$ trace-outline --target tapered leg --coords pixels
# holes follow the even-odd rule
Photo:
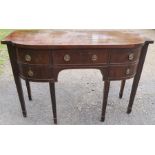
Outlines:
[[[119,94],[119,98],[121,99],[122,98],[125,85],[126,80],[122,80],[121,82],[121,86]]]
[[[27,113],[26,109],[25,104],[23,93],[23,91],[20,78],[18,76],[14,75],[15,82],[18,94],[21,106],[23,115],[23,117],[27,117]]]
[[[137,72],[135,76],[133,81],[132,88],[130,96],[129,104],[127,109],[127,113],[129,114],[131,113],[133,104],[135,97],[139,82],[141,75],[141,71],[142,73],[143,66],[145,59],[147,51],[148,46],[147,42],[143,47],[141,53],[137,69]]]
[[[27,91],[28,93],[28,97],[30,101],[32,100],[31,91],[30,84],[28,80],[24,81],[26,82]]]
[[[22,86],[20,78],[18,75],[18,66],[15,60],[16,60],[16,53],[15,55],[16,48],[10,44],[7,45],[8,49],[9,55],[12,68],[14,79],[16,86],[20,102],[20,103],[22,110],[23,116],[26,117],[27,115],[26,106],[25,108],[25,103],[24,99]]]
[[[53,114],[54,124],[57,124],[57,118],[56,105],[55,91],[55,83],[51,83],[51,81],[49,84],[50,88],[50,92],[51,96],[52,106]]]
[[[110,81],[105,81],[104,84],[104,90],[103,101],[102,110],[101,121],[104,122],[105,118],[106,109],[108,96],[109,93]]]

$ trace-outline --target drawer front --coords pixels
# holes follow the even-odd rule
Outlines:
[[[53,51],[53,60],[54,64],[61,65],[63,64],[68,65],[80,64],[84,65],[91,64],[103,64],[107,62],[108,58],[107,59],[107,54],[106,50],[85,50],[81,49],[83,50],[61,50]]]
[[[52,76],[52,68],[51,70],[49,66],[36,66],[32,65],[34,66],[30,65],[20,65],[19,68],[20,75],[25,78],[32,79],[39,79],[37,80],[50,79]]]
[[[135,65],[124,66],[120,66],[116,67],[114,66],[109,68],[109,79],[114,80],[118,80],[126,78],[131,78],[135,75],[137,67],[137,65],[133,64]]]
[[[130,63],[135,62],[139,60],[140,53],[141,51],[141,47],[134,49],[111,49],[110,52],[110,62],[111,64],[116,63],[114,64],[123,63]]]
[[[19,63],[34,64],[49,64],[50,62],[50,51],[48,50],[39,50],[23,49],[17,49],[17,60]]]

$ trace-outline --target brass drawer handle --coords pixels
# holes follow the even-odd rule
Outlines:
[[[28,73],[29,76],[32,77],[33,77],[34,74],[32,70],[29,70]]]
[[[98,59],[97,55],[93,54],[95,55],[92,55],[92,61],[96,61]]]
[[[126,71],[126,75],[129,75],[130,74],[130,70],[129,67]]]
[[[25,60],[28,62],[32,61],[31,60],[31,56],[29,55],[25,55]]]
[[[69,54],[67,54],[64,56],[64,60],[67,62],[70,61],[71,58]]]
[[[132,52],[131,54],[129,54],[128,58],[131,62],[134,58],[134,54]]]

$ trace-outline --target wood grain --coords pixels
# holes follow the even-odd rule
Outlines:
[[[57,48],[61,48],[70,47],[74,48],[83,47],[87,48],[91,46],[92,47],[102,48],[111,47],[118,47],[122,48],[127,47],[135,47],[141,44],[144,44],[146,40],[145,38],[139,34],[135,34],[135,32],[124,30],[18,30],[12,33],[3,40],[1,42],[5,44],[10,43],[23,46],[25,45],[43,47],[50,48],[48,47]],[[151,40],[147,40],[147,41],[151,43],[153,41]]]

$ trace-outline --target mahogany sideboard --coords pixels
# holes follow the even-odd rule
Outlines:
[[[27,115],[21,82],[20,78],[24,79],[26,82],[29,100],[32,100],[31,96],[30,81],[35,82],[49,82],[52,104],[54,123],[57,124],[56,102],[55,93],[55,81],[56,83],[58,78],[58,74],[61,70],[68,69],[84,69],[82,68],[91,69],[99,69],[103,76],[104,86],[103,103],[102,108],[101,121],[105,121],[105,115],[107,103],[110,84],[110,81],[115,80],[121,80],[121,86],[119,96],[121,99],[122,97],[126,79],[134,78],[130,96],[129,104],[127,110],[128,115],[131,111],[136,93],[147,51],[149,44],[153,43],[153,41],[133,32],[125,30],[79,30],[18,30],[8,35],[5,39],[0,42],[7,45],[14,78],[17,89],[22,110],[23,116],[26,117]]]

